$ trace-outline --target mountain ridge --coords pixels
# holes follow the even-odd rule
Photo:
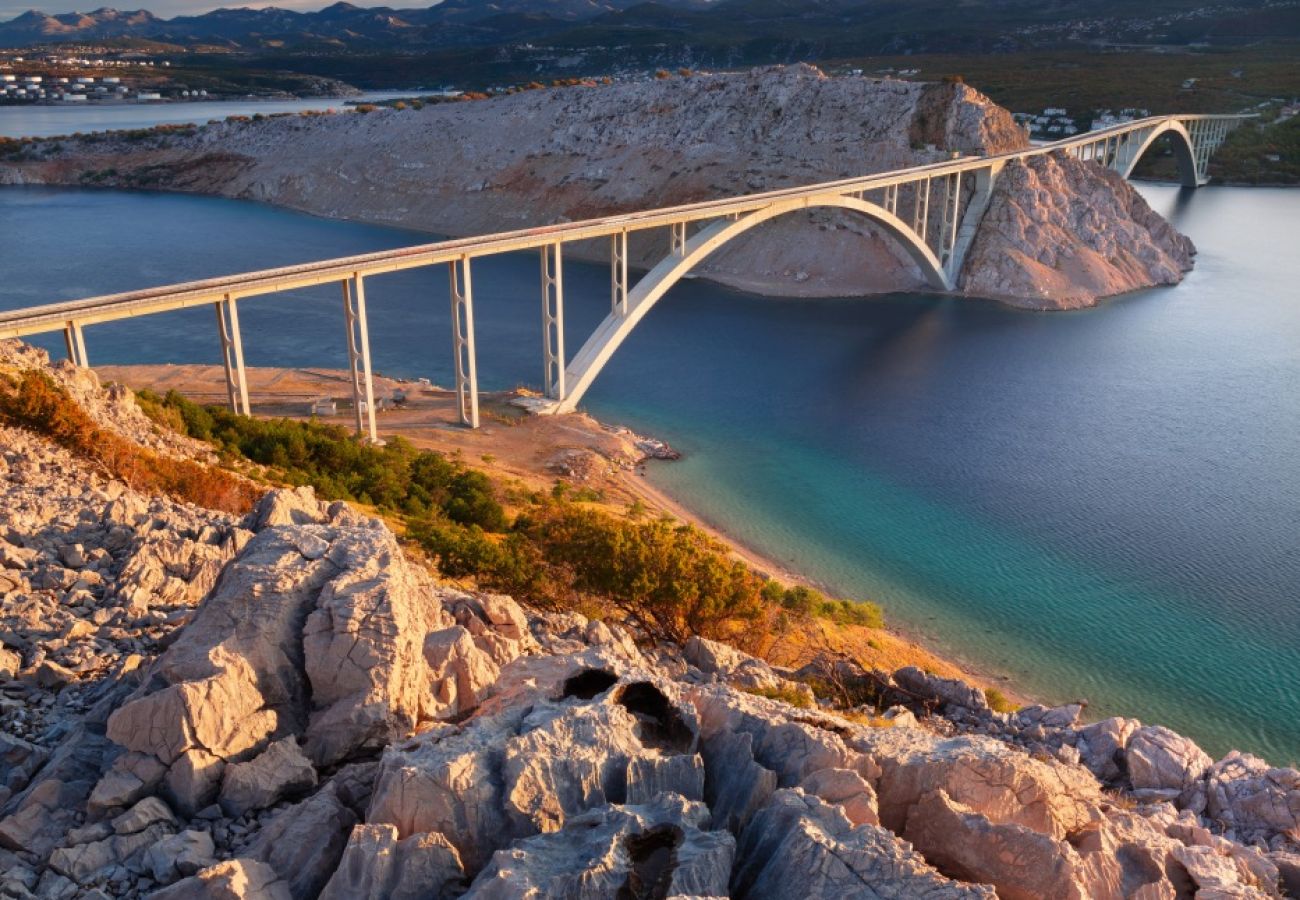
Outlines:
[[[638,44],[647,40],[714,45],[759,40],[775,45],[830,43],[860,45],[863,52],[932,52],[962,48],[997,52],[1017,47],[1128,41],[1178,44],[1300,36],[1300,0],[1240,0],[1233,4],[1186,0],[1155,0],[1138,9],[1119,0],[1100,0],[1082,18],[1075,8],[1041,0],[976,0],[963,6],[960,19],[940,0],[903,4],[886,0],[649,0],[448,0],[425,8],[363,7],[342,1],[308,13],[280,8],[227,8],[164,19],[145,9],[122,11],[105,6],[93,11],[52,14],[32,10],[0,24],[0,46],[14,47],[44,42],[86,41],[130,37],[190,44],[220,42],[238,49],[253,50],[271,44],[290,50],[327,40],[393,46],[493,45],[516,40],[544,40],[564,48],[590,46],[595,42]]]

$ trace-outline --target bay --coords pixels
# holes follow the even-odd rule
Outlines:
[[[1198,243],[1197,269],[1179,287],[1136,292],[1085,311],[1044,314],[933,294],[803,301],[763,298],[700,282],[682,282],[650,313],[596,381],[585,405],[599,417],[649,431],[686,451],[681,463],[651,467],[651,478],[707,520],[842,595],[876,600],[892,621],[1051,702],[1087,698],[1091,715],[1128,714],[1190,734],[1215,754],[1237,746],[1283,764],[1300,759],[1300,264],[1289,229],[1300,214],[1300,192],[1268,189],[1141,187],[1151,204]],[[0,190],[0,308],[14,307],[427,241],[414,232],[320,219],[248,203],[187,196],[34,188]],[[367,282],[376,368],[389,374],[451,381],[447,274],[439,268],[382,276]],[[486,389],[539,384],[542,364],[537,259],[530,254],[474,264],[480,376]],[[342,311],[336,289],[324,288],[240,304],[250,365],[346,365]],[[219,362],[212,311],[190,310],[88,329],[91,362]],[[608,270],[571,262],[566,265],[567,343],[573,353],[608,309]],[[60,336],[42,342],[61,354]]]

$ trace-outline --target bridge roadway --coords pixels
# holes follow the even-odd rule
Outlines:
[[[342,286],[357,433],[377,441],[364,283],[367,276],[442,264],[449,265],[454,370],[461,422],[474,428],[479,424],[471,265],[472,259],[525,250],[540,250],[544,381],[549,413],[571,411],[624,338],[665,292],[712,251],[768,219],[801,209],[838,208],[860,212],[902,245],[933,289],[952,290],[999,173],[1010,163],[1055,151],[1099,163],[1128,178],[1144,152],[1161,136],[1170,136],[1184,186],[1204,184],[1209,157],[1246,115],[1173,115],[1145,118],[1015,152],[983,157],[961,157],[916,167],[817,184],[384,251],[0,312],[0,339],[63,330],[70,360],[88,366],[84,329],[91,325],[201,305],[215,307],[231,408],[248,415],[249,407],[237,303],[242,299],[331,283]],[[567,364],[564,348],[562,244],[600,238],[610,238],[611,313]],[[670,253],[632,285],[628,284],[628,235],[658,228],[669,229]]]

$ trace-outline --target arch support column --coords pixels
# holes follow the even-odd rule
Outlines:
[[[543,383],[545,397],[561,401],[565,395],[565,370],[562,253],[560,242],[540,249],[541,268],[543,347],[544,376]]]
[[[611,236],[611,312],[615,315],[624,315],[627,311],[628,281],[628,234],[625,229]]]
[[[450,295],[455,381],[459,422],[471,428],[479,428],[479,403],[477,383],[472,286],[470,260],[467,255],[449,263]]]
[[[86,350],[82,325],[77,320],[69,320],[65,326],[64,331],[65,344],[69,361],[74,363],[77,367],[88,368],[89,364]]]
[[[777,201],[766,207],[737,218],[729,216],[716,219],[685,240],[679,251],[674,247],[628,292],[625,313],[612,311],[587,340],[569,364],[566,375],[566,394],[549,408],[549,412],[560,413],[572,411],[615,351],[654,304],[688,272],[717,249],[757,225],[787,213],[819,207],[842,208],[861,213],[879,225],[905,248],[931,287],[938,290],[951,290],[951,284],[936,255],[909,225],[880,206],[845,194],[828,194],[811,197]]]
[[[228,294],[214,305],[219,328],[229,405],[232,412],[246,416],[251,414],[247,386],[241,335],[235,296]]]
[[[357,436],[366,438],[374,444],[378,441],[371,361],[363,279],[360,274],[354,273],[352,278],[341,282],[347,337],[349,363]]]

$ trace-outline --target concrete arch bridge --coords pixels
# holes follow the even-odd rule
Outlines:
[[[237,303],[242,299],[326,283],[341,285],[358,434],[377,440],[364,284],[366,276],[435,265],[449,266],[454,370],[461,423],[479,426],[471,261],[477,258],[530,249],[539,251],[545,412],[572,412],[617,348],[663,295],[708,255],[761,223],[797,210],[836,208],[861,213],[907,251],[933,289],[951,291],[1000,173],[1009,162],[1058,151],[1108,167],[1127,179],[1146,150],[1161,137],[1170,137],[1184,186],[1204,185],[1209,157],[1246,115],[1171,115],[1150,117],[1007,154],[962,158],[856,178],[524,230],[493,234],[0,313],[0,338],[63,330],[70,360],[88,366],[84,329],[93,324],[199,305],[215,307],[231,408],[247,415],[249,404]],[[570,359],[565,353],[563,245],[606,238],[610,246],[610,313]],[[628,269],[628,235],[653,229],[669,230],[670,252],[632,284]]]

